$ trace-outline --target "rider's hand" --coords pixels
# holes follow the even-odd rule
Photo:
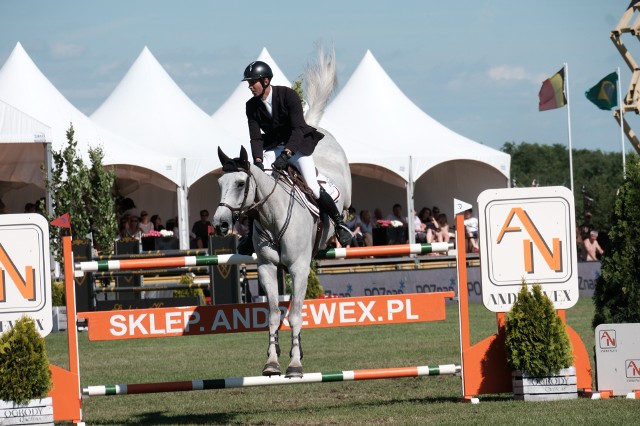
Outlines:
[[[254,161],[254,165],[258,167],[263,171],[264,171],[264,165],[262,161]]]
[[[278,156],[273,164],[273,168],[277,170],[282,170],[286,169],[288,161],[291,157],[291,155],[287,151],[283,151],[280,155],[281,156]]]

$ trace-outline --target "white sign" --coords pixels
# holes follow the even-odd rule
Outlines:
[[[575,229],[575,216],[573,194],[566,187],[537,187],[487,190],[481,193],[478,199],[479,210],[479,229],[483,303],[491,312],[508,312],[516,300],[524,279],[528,285],[540,284],[544,293],[552,300],[556,309],[568,309],[578,301],[579,289]]]
[[[625,395],[630,392],[640,389],[640,323],[626,323],[624,324],[600,324],[595,331],[595,343],[597,382],[599,391],[611,391],[614,396]]]
[[[6,214],[0,216],[0,334],[12,328],[15,321],[26,315],[32,318],[36,324],[36,328],[42,336],[48,335],[52,329],[51,273],[50,266],[49,226],[45,218],[38,214]]]

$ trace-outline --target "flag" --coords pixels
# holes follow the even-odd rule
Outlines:
[[[61,227],[67,228],[71,228],[70,219],[69,213],[66,213],[61,216],[51,221],[51,225]]]
[[[617,88],[618,76],[616,72],[613,72],[605,77],[585,93],[586,98],[593,103],[599,108],[603,110],[610,110],[617,106]]]
[[[549,110],[559,108],[563,106],[567,103],[564,91],[564,78],[565,76],[564,67],[562,69],[552,76],[544,81],[539,93],[539,111]]]

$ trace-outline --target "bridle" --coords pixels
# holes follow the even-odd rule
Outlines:
[[[274,186],[267,196],[256,202],[254,197],[253,203],[245,208],[247,202],[250,182],[253,177],[251,171],[239,168],[238,171],[243,172],[247,174],[242,202],[239,207],[234,207],[221,201],[218,206],[227,208],[231,211],[232,217],[232,226],[236,223],[242,215],[252,210],[256,210],[267,201],[270,196],[274,193],[276,187],[277,187],[279,175],[276,178],[274,182]],[[255,177],[254,179],[254,185],[255,183]]]

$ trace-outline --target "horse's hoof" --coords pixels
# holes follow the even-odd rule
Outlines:
[[[268,362],[263,369],[262,374],[264,376],[282,375],[281,374],[281,372],[280,367],[278,363]]]
[[[285,377],[288,378],[302,378],[303,376],[303,368],[302,366],[296,367],[289,366],[286,371]]]

